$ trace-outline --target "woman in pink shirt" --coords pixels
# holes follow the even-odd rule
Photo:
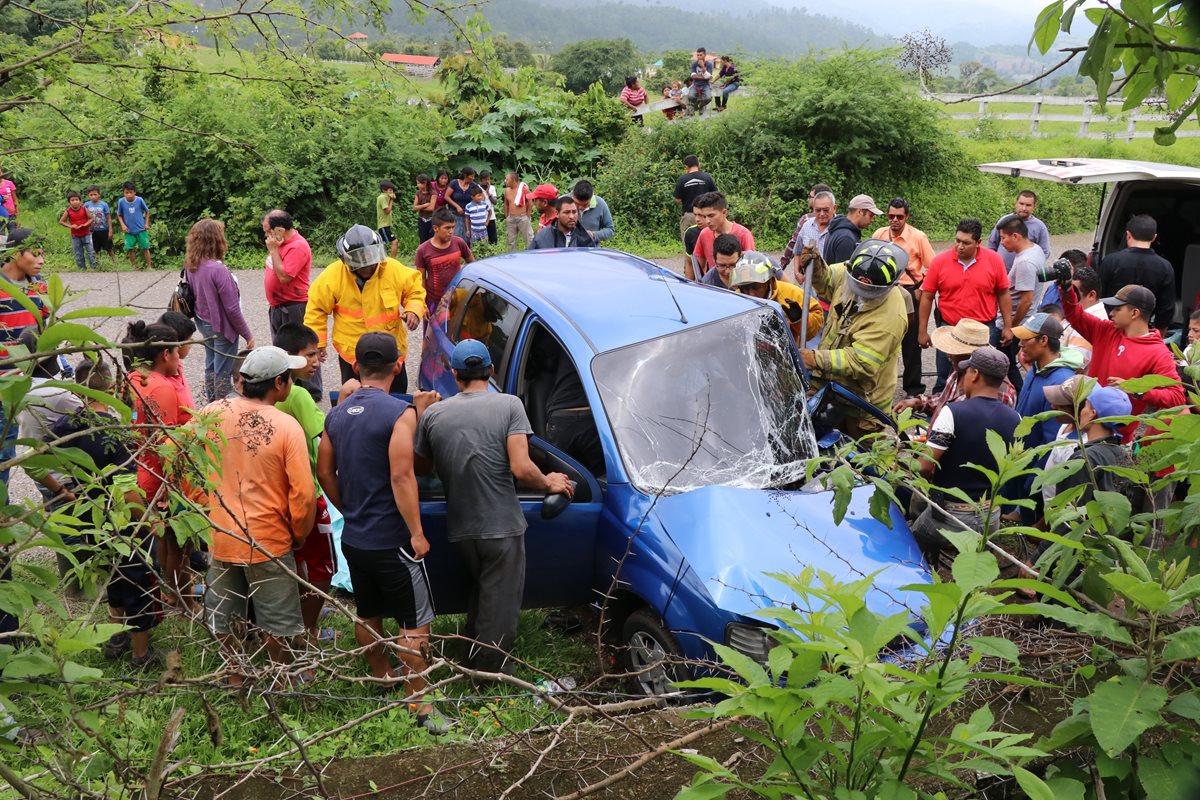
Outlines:
[[[633,111],[636,112],[643,105],[647,103],[647,93],[640,85],[636,76],[630,76],[625,79],[626,86],[620,93],[619,100]],[[644,124],[644,119],[640,116],[635,116],[634,119],[638,124]]]
[[[18,201],[16,191],[16,187],[12,180],[5,177],[5,173],[2,167],[0,167],[0,203],[5,209],[10,219],[10,225],[16,228],[18,207]]]

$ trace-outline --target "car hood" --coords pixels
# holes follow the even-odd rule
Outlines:
[[[798,573],[808,565],[850,582],[879,571],[873,592],[868,595],[868,607],[881,614],[894,614],[906,609],[916,614],[923,605],[924,595],[899,589],[906,585],[931,582],[929,570],[905,521],[893,506],[891,529],[870,516],[868,505],[874,487],[856,487],[842,524],[833,523],[833,492],[770,491],[719,486],[710,486],[659,499],[654,511],[696,575],[720,609],[746,615],[760,609],[797,602],[784,586],[765,573]]]

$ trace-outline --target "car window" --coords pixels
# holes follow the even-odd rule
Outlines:
[[[460,340],[459,329],[462,324],[463,312],[466,306],[466,302],[477,285],[472,281],[464,279],[459,282],[452,291],[447,293],[449,297],[449,303],[445,319],[447,323],[445,329],[449,337],[456,343]],[[447,302],[444,297],[443,302]]]
[[[474,339],[482,342],[489,348],[496,371],[497,382],[502,388],[507,355],[512,341],[524,315],[524,310],[495,292],[481,287],[474,292],[466,302],[461,323],[450,338],[456,344],[464,339]]]

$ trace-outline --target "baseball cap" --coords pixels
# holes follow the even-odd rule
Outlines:
[[[1018,338],[1024,340],[1044,335],[1052,338],[1061,339],[1063,332],[1062,324],[1058,319],[1045,312],[1038,312],[1030,317],[1021,325],[1012,328],[1013,335]]]
[[[1130,398],[1125,392],[1115,387],[1105,386],[1097,386],[1088,394],[1087,400],[1100,418],[1126,416],[1132,414],[1132,407]],[[1123,423],[1115,421],[1105,421],[1104,426],[1112,430],[1122,427]]]
[[[537,186],[529,196],[532,199],[556,200],[560,194],[557,189],[553,184],[545,183]]]
[[[1073,407],[1076,395],[1081,384],[1090,379],[1086,376],[1080,375],[1073,375],[1060,384],[1043,387],[1043,393],[1046,399],[1052,406],[1063,407]]]
[[[1157,305],[1157,299],[1154,293],[1146,287],[1134,284],[1123,286],[1113,297],[1104,298],[1100,301],[1106,306],[1114,307],[1128,304],[1140,309],[1145,314],[1151,314]]]
[[[300,356],[290,356],[281,348],[273,346],[260,346],[251,351],[242,362],[239,372],[247,380],[254,383],[273,379],[293,369],[299,369],[305,367],[308,359]]]
[[[451,367],[454,371],[480,367],[490,367],[492,363],[490,352],[484,343],[478,340],[466,339],[456,345],[451,356]]]
[[[6,239],[0,228],[0,252],[13,250],[21,248],[35,247],[40,245],[44,238],[35,234],[31,228],[18,227],[9,229]]]
[[[399,359],[398,345],[395,336],[386,332],[376,331],[363,334],[355,345],[355,362],[368,366],[389,366],[395,364]]]
[[[870,211],[875,215],[879,215],[883,213],[876,205],[874,201],[870,196],[864,194],[860,194],[853,197],[850,202],[848,208],[852,210],[855,209],[862,209]]]
[[[1009,372],[1010,362],[1006,355],[994,347],[986,346],[974,350],[969,358],[959,363],[959,369],[976,368],[980,373],[996,378],[1004,378]]]

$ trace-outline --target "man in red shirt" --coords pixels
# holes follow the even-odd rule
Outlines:
[[[268,255],[265,261],[264,286],[268,307],[269,328],[273,337],[284,324],[303,325],[311,276],[312,252],[309,243],[295,228],[294,220],[288,212],[274,208],[264,216],[262,223]],[[318,368],[310,379],[300,382],[302,386],[312,394],[315,401],[320,402],[323,391],[322,371]],[[320,359],[324,362],[324,350]]]
[[[1157,374],[1179,381],[1179,376],[1174,358],[1158,330],[1150,328],[1148,320],[1156,308],[1157,298],[1153,291],[1132,283],[1120,289],[1115,296],[1104,298],[1110,319],[1102,320],[1087,313],[1079,302],[1075,286],[1063,287],[1063,309],[1068,322],[1092,344],[1093,351],[1087,374],[1104,386],[1120,386],[1122,381]],[[1182,383],[1158,388],[1130,395],[1133,415],[1184,405],[1187,401]],[[1132,422],[1120,429],[1124,443],[1131,442],[1137,425]]]
[[[920,308],[918,316],[918,344],[922,349],[932,346],[928,325],[935,295],[938,301],[940,324],[953,325],[962,319],[971,319],[987,324],[994,332],[998,307],[1003,323],[998,342],[1006,346],[1012,339],[1012,309],[1009,278],[1003,262],[997,253],[980,246],[982,226],[979,220],[968,218],[958,224],[953,248],[936,256],[930,264],[921,287]],[[944,387],[951,368],[949,360],[939,352],[937,360],[937,379],[933,394],[939,393]]]
[[[722,234],[731,234],[738,238],[744,252],[756,250],[754,238],[751,232],[743,226],[728,219],[728,208],[725,196],[720,192],[708,192],[696,198],[693,202],[693,211],[697,223],[701,229],[692,257],[685,265],[685,277],[691,280],[700,280],[708,270],[716,266],[713,244],[716,236]]]

